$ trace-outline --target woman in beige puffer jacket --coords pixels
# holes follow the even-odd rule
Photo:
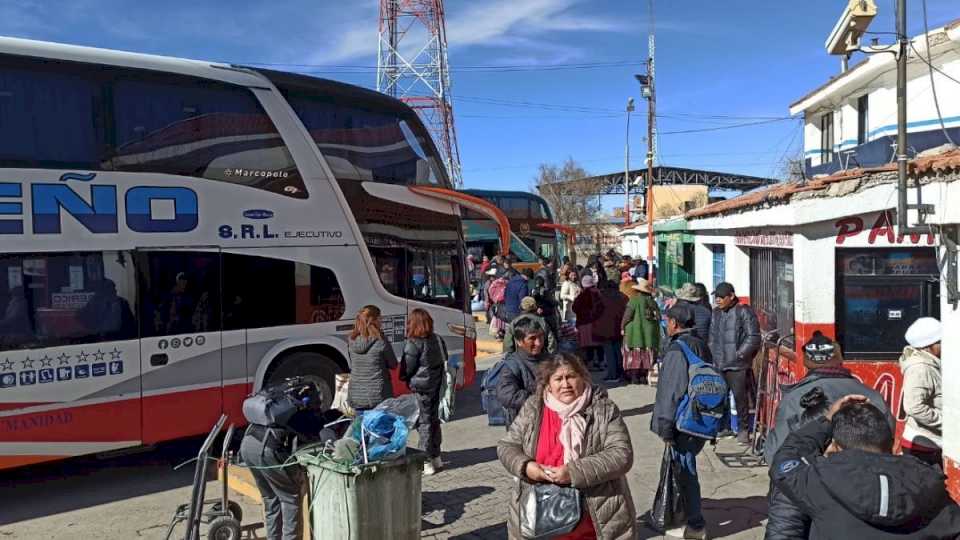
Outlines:
[[[903,410],[907,416],[901,442],[904,453],[913,455],[925,461],[941,466],[942,428],[942,396],[941,359],[928,347],[922,349],[906,346],[899,362],[903,376]]]
[[[609,397],[603,387],[593,385],[591,398],[580,414],[586,417],[583,451],[579,458],[566,464],[571,486],[579,489],[584,498],[583,511],[588,512],[599,540],[636,539],[636,511],[626,477],[633,464],[633,450],[630,436],[619,409]],[[508,530],[510,539],[522,538],[519,527],[519,482],[529,482],[526,476],[526,466],[537,454],[538,439],[544,409],[543,384],[538,392],[529,398],[512,424],[507,435],[498,443],[498,455],[502,464],[517,480],[517,487],[512,490],[509,502]]]

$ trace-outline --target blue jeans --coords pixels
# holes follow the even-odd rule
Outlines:
[[[606,363],[606,379],[611,380],[620,379],[622,375],[622,367],[623,361],[621,351],[622,340],[617,339],[604,342],[604,356]]]
[[[676,437],[671,449],[674,461],[678,466],[677,477],[687,519],[687,526],[698,529],[705,527],[705,521],[702,514],[701,489],[697,473],[696,456],[702,451],[706,440],[679,433]]]

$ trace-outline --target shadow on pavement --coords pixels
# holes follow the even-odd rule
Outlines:
[[[105,459],[89,456],[20,468],[0,473],[0,500],[4,501],[0,519],[0,525],[7,525],[23,521],[170,490],[192,485],[194,470],[192,463],[174,472],[174,466],[195,456],[202,443],[203,438],[191,438],[164,444],[151,451]]]
[[[762,496],[753,496],[744,498],[703,499],[703,510],[711,538],[721,538],[745,531],[755,529],[760,526],[767,517],[768,505],[766,497]]]
[[[507,530],[506,523],[504,522],[499,524],[486,527],[467,533],[457,535],[451,537],[451,540],[497,539],[507,538]]]
[[[460,488],[444,491],[423,492],[423,502],[422,514],[426,515],[435,512],[443,512],[442,522],[438,523],[427,519],[422,520],[422,526],[423,530],[441,527],[455,522],[463,516],[466,505],[475,500],[494,492],[495,488],[487,486],[477,486],[473,487]]]
[[[453,422],[486,414],[482,408],[481,395],[481,382],[486,370],[478,370],[473,385],[467,388],[459,390],[456,395],[455,408]]]
[[[648,404],[643,406],[635,408],[623,410],[622,409],[621,413],[624,418],[643,415],[651,413],[653,411],[654,405],[652,404]]]
[[[493,461],[497,461],[497,449],[494,445],[490,447],[469,449],[445,452],[442,455],[446,470],[468,467],[474,465]],[[490,429],[504,429],[499,426],[491,426]]]

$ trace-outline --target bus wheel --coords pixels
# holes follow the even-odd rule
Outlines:
[[[335,390],[335,376],[340,370],[336,363],[322,354],[310,352],[295,352],[285,357],[269,377],[265,384],[267,386],[278,384],[291,377],[300,376],[317,384],[321,398],[322,410],[329,409],[333,401]]]

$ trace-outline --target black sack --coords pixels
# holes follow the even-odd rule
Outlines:
[[[670,445],[666,445],[662,460],[658,486],[649,516],[650,526],[661,533],[683,521],[686,517],[677,477],[677,470],[679,466],[673,458]]]

